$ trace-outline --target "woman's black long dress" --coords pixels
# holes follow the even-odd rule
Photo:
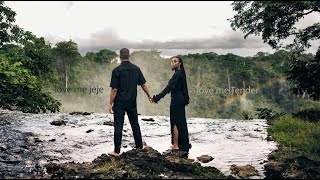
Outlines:
[[[185,110],[185,106],[189,103],[189,99],[186,80],[186,76],[184,72],[180,69],[176,69],[174,75],[173,75],[165,89],[160,93],[159,94],[154,96],[154,102],[156,103],[167,94],[171,92],[170,116],[171,137],[172,145],[173,143],[173,128],[175,124],[177,126],[178,132],[179,148],[184,151],[189,151],[190,147],[191,149],[191,145],[189,142],[189,137],[186,119]]]

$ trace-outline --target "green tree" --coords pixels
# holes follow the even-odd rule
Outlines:
[[[23,67],[21,62],[13,62],[8,60],[5,56],[0,54],[0,107],[1,107],[13,110],[15,108],[24,112],[37,113],[49,111],[54,112],[59,111],[59,107],[61,103],[51,97],[49,93],[45,93],[41,92],[41,85],[38,80],[37,77],[32,75],[29,70]]]
[[[295,93],[302,93],[306,91],[313,96],[315,100],[318,100],[320,96],[319,85],[315,76],[314,78],[315,73],[318,74],[319,69],[305,67],[303,71],[298,68],[308,64],[300,61],[299,57],[304,49],[311,47],[310,41],[320,39],[320,23],[318,22],[311,25],[303,29],[297,29],[294,24],[309,14],[315,12],[320,13],[320,1],[298,1],[290,2],[282,1],[284,2],[264,1],[236,1],[232,3],[233,10],[236,11],[236,15],[229,20],[233,29],[234,30],[239,29],[244,33],[246,38],[250,35],[262,35],[263,41],[269,44],[273,48],[281,48],[283,47],[291,49],[293,54],[291,57],[292,62],[292,66],[288,73],[288,78],[298,90],[292,91]],[[288,36],[293,36],[294,40],[292,44],[285,45],[280,41],[290,37]],[[311,63],[319,64],[319,59],[315,58]],[[304,73],[298,76],[303,76],[307,78],[298,78],[297,73]],[[318,54],[320,49],[319,47],[317,54]]]
[[[23,44],[24,42],[28,41],[28,38],[32,33],[28,31],[25,31],[17,25],[15,23],[14,25],[16,13],[10,8],[4,5],[4,1],[0,1],[0,49],[4,44],[14,42]]]
[[[99,63],[111,63],[111,61],[115,59],[117,56],[116,52],[110,50],[104,49],[100,50],[100,51],[96,53],[92,52],[87,52],[85,56],[85,59],[91,60],[95,61]]]
[[[59,74],[63,74],[64,78],[65,85],[65,89],[69,88],[68,87],[68,78],[70,75],[71,71],[71,67],[75,65],[75,63],[81,59],[81,56],[78,50],[77,44],[71,40],[67,41],[63,41],[56,44],[56,47],[53,48],[53,53],[54,57],[53,66],[58,72]]]
[[[305,93],[312,94],[309,96],[315,100],[319,100],[320,98],[320,48],[317,52],[315,57],[309,54],[305,54],[301,55],[299,53],[299,57],[296,57],[296,62],[292,64],[288,78],[294,85],[292,89],[293,93],[302,95]]]
[[[47,63],[50,63],[51,59],[50,50],[51,52],[50,46],[47,46],[43,38],[38,38],[28,31],[25,31],[17,25],[14,24],[16,13],[8,7],[4,6],[4,2],[0,0],[0,79],[0,107],[10,109],[17,109],[26,112],[36,113],[49,111],[54,112],[59,111],[59,107],[61,103],[52,98],[49,93],[42,92],[42,86],[43,88],[42,80],[50,73],[50,69]]]

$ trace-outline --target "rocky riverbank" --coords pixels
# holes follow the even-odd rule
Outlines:
[[[60,164],[52,163],[45,165],[47,174],[30,177],[33,178],[56,179],[72,179],[76,178],[101,179],[130,179],[134,178],[153,179],[208,179],[221,179],[234,178],[231,176],[226,176],[216,168],[212,167],[203,167],[200,163],[193,161],[195,160],[176,156],[169,153],[162,154],[150,147],[146,147],[145,149],[139,150],[133,149],[123,153],[120,157],[111,157],[103,154],[95,159],[91,162],[77,163],[72,162]]]
[[[265,171],[266,179],[320,179],[320,160],[311,159],[303,155],[298,149],[281,146],[280,145],[279,149],[273,151],[269,156],[268,161],[265,165]]]
[[[296,113],[292,116],[288,115],[274,119],[270,124],[268,131],[271,136],[278,142],[278,148],[268,155],[268,161],[265,165],[265,174],[267,179],[320,179],[320,125],[319,121],[320,109],[307,109]]]
[[[12,119],[8,116],[4,116],[3,117],[4,113],[0,113],[0,132],[1,136],[0,141],[0,179],[5,179],[20,178],[33,175],[39,174],[42,172],[41,163],[42,158],[43,160],[47,156],[41,156],[37,151],[37,144],[34,138],[34,134],[30,132],[22,132],[18,130],[11,128],[12,124]],[[47,160],[50,161],[50,158]]]

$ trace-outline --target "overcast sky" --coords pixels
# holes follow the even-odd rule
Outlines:
[[[158,2],[127,2],[123,1],[119,2],[98,1],[92,2],[66,1],[62,2],[56,1],[39,2],[11,1],[5,1],[5,4],[17,13],[16,18],[16,23],[25,29],[45,38],[52,43],[71,39],[77,43],[82,54],[88,51],[97,51],[104,48],[118,51],[121,47],[127,47],[133,50],[138,50],[142,49],[146,50],[153,49],[160,50],[163,56],[171,56],[179,54],[210,52],[215,52],[219,54],[223,54],[232,53],[243,56],[251,56],[260,51],[273,53],[274,51],[268,45],[263,43],[260,37],[250,36],[246,39],[243,38],[244,34],[239,31],[233,31],[227,18],[232,18],[235,13],[232,11],[231,2],[209,2],[205,1],[201,2],[174,2],[170,1]],[[302,26],[319,21],[319,14],[312,14],[303,20],[298,26]],[[314,53],[317,48],[317,45],[308,51]]]

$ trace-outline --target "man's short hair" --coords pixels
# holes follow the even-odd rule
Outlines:
[[[129,54],[130,54],[128,49],[126,48],[122,48],[120,51],[120,59],[128,59],[129,58]]]

